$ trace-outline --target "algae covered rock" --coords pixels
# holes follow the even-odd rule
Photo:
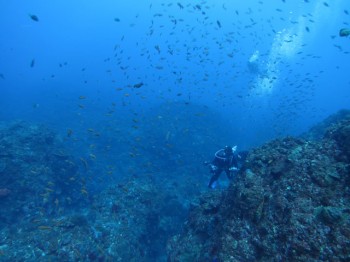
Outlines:
[[[146,177],[132,177],[118,184],[119,185],[112,186],[100,194],[94,201],[94,207],[98,212],[93,226],[101,236],[98,241],[101,249],[109,251],[100,258],[110,258],[114,261],[160,261],[164,260],[166,255],[165,250],[167,239],[180,232],[180,230],[187,214],[187,209],[181,202],[178,196],[170,191],[165,190],[161,184],[150,178]]]
[[[329,128],[330,128],[335,125],[344,120],[350,120],[350,110],[343,109],[331,115],[321,122],[317,124],[312,127],[306,132],[301,135],[302,138],[308,140],[319,140],[323,139]]]
[[[71,206],[78,203],[82,197],[80,191],[81,187],[79,179],[78,166],[72,156],[68,154],[58,136],[52,131],[41,125],[29,124],[25,122],[16,122],[12,124],[0,126],[0,188],[6,188],[10,190],[9,196],[5,199],[1,199],[3,207],[0,212],[2,218],[2,222],[14,223],[22,215],[26,215],[37,209],[44,208],[48,214],[53,214],[59,212],[60,208],[66,205]]]
[[[184,261],[189,258],[193,261],[344,261],[350,260],[350,230],[349,209],[350,203],[349,186],[349,163],[347,159],[341,157],[342,152],[348,152],[346,142],[341,145],[337,142],[348,139],[348,122],[344,121],[320,142],[312,142],[289,137],[272,141],[251,151],[248,156],[245,164],[227,190],[223,192],[219,202],[215,205],[221,207],[212,215],[208,215],[203,212],[208,205],[209,200],[196,207],[191,213],[185,231],[173,238],[168,247],[169,261]],[[214,225],[215,230],[210,230],[210,234],[206,233],[205,228],[211,229]]]
[[[315,215],[323,222],[331,225],[339,222],[343,219],[347,218],[348,216],[349,210],[337,207],[324,206],[320,206],[315,209]]]
[[[344,154],[349,158],[350,158],[350,119],[341,122],[333,126],[328,131],[326,135],[327,138],[335,140],[335,141]]]
[[[81,207],[49,216],[37,214],[24,219],[14,227],[10,226],[5,227],[0,230],[0,234],[4,236],[1,247],[7,261],[22,261],[24,256],[29,261],[36,261],[43,257],[44,261],[166,261],[165,249],[168,238],[180,232],[188,210],[181,202],[181,197],[164,188],[163,183],[158,183],[149,177],[131,177],[111,186],[94,197],[90,206]]]

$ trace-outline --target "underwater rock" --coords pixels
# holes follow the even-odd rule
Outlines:
[[[336,142],[339,147],[348,158],[350,158],[350,119],[346,120],[344,120],[333,126],[329,129],[325,136],[327,138],[332,139]]]
[[[15,223],[21,214],[25,214],[29,213],[34,209],[45,208],[46,212],[50,213],[54,213],[67,204],[71,206],[78,202],[82,199],[78,177],[78,167],[71,156],[67,155],[63,158],[57,158],[57,152],[64,151],[61,142],[56,134],[52,131],[41,125],[36,125],[19,121],[7,125],[2,124],[0,130],[0,147],[1,151],[0,160],[0,187],[7,188],[12,192],[2,203],[4,208],[0,211],[0,215],[8,218],[4,221],[11,221],[11,224]],[[69,178],[76,176],[75,181]]]
[[[120,261],[158,261],[167,254],[164,252],[168,238],[178,233],[184,221],[187,214],[187,210],[180,201],[176,194],[163,188],[164,184],[145,177],[133,177],[121,182],[116,186],[112,186],[100,194],[94,201],[94,206],[98,210],[93,227],[100,231],[103,237],[99,244],[103,250],[110,249],[107,257],[114,258],[111,260]]]
[[[18,223],[4,227],[0,230],[0,234],[5,237],[2,240],[2,246],[8,244],[4,261],[21,261],[23,257],[35,261],[40,257],[45,256],[44,260],[61,261],[165,261],[166,254],[165,249],[168,239],[172,236],[179,233],[188,213],[181,200],[181,196],[172,191],[166,189],[164,181],[156,181],[147,177],[140,176],[128,178],[108,188],[96,196],[90,206],[83,206],[57,213],[53,216],[43,215],[44,210],[39,208],[40,212],[31,212]]]
[[[349,148],[342,141],[348,137],[348,121],[341,121],[332,126],[321,141],[308,141],[291,137],[274,140],[250,151],[243,166],[227,189],[205,190],[203,194],[191,202],[188,196],[199,193],[198,187],[189,177],[192,173],[191,165],[181,165],[184,174],[163,172],[140,174],[124,179],[95,195],[86,189],[85,180],[80,177],[78,166],[53,132],[44,127],[21,122],[6,126],[0,126],[0,162],[2,166],[0,189],[7,196],[0,199],[2,206],[0,213],[2,243],[0,249],[4,254],[4,261],[35,260],[43,257],[47,260],[78,261],[166,261],[166,255],[169,261],[348,261],[350,257],[350,197],[349,193],[350,173],[349,159],[345,154]],[[173,130],[165,138],[171,139]]]
[[[347,110],[343,109],[331,115],[324,120],[318,124],[317,124],[310,128],[310,130],[306,132],[301,135],[302,138],[308,140],[320,140],[324,137],[327,132],[328,129],[340,122],[344,120],[350,119],[350,110]]]
[[[350,231],[345,229],[350,228],[349,212],[350,200],[349,189],[350,175],[350,165],[349,158],[340,157],[345,153],[349,156],[349,121],[344,120],[333,125],[327,132],[323,140],[316,142],[307,141],[289,137],[272,141],[250,151],[245,164],[230,185],[228,189],[222,192],[221,203],[215,203],[220,207],[213,215],[202,212],[208,208],[208,199],[191,210],[186,226],[181,234],[173,237],[168,246],[168,261],[218,261],[346,261],[350,259]],[[210,229],[210,233],[206,233],[205,229]]]
[[[203,214],[214,214],[218,212],[220,207],[221,201],[220,202],[221,198],[219,194],[214,193],[216,191],[212,192],[209,192],[202,195],[201,194],[200,203],[202,206],[203,210]]]
[[[316,217],[320,219],[322,221],[328,224],[334,224],[338,222],[343,219],[344,216],[343,209],[336,207],[322,206],[315,208],[315,213]]]

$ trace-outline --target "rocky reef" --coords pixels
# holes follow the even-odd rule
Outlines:
[[[327,131],[327,129],[341,121],[345,120],[350,119],[350,110],[342,109],[344,110],[340,110],[334,114],[331,115],[321,122],[317,124],[312,127],[308,131],[301,135],[302,138],[306,140],[320,140],[323,138]]]
[[[67,152],[62,145],[58,137],[54,133],[43,126],[37,125],[30,125],[24,122],[17,122],[10,125],[4,125],[0,126],[0,199],[2,207],[0,211],[1,224],[5,225],[10,224],[11,225],[24,217],[33,217],[41,212],[47,214],[56,214],[62,211],[63,206],[73,206],[77,204],[81,198],[80,191],[82,187],[77,163]]]
[[[45,127],[22,122],[18,122],[0,127],[0,202],[2,207],[0,211],[0,255],[1,261],[166,261],[165,245],[168,239],[179,232],[186,217],[188,208],[180,188],[172,180],[165,177],[143,176],[130,176],[112,184],[100,193],[92,194],[88,188],[94,185],[94,181],[87,181],[84,161],[73,157],[68,154],[59,136]]]
[[[244,166],[227,190],[210,192],[202,195],[198,202],[193,205],[183,233],[173,237],[168,244],[169,261],[350,261],[350,193],[349,189],[350,175],[350,121],[346,118],[327,127],[323,140],[315,142],[290,137],[272,141],[250,152]]]
[[[103,252],[96,250],[96,257],[103,259],[109,258],[114,261],[166,261],[166,255],[165,248],[167,240],[176,233],[179,233],[183,223],[187,216],[187,209],[180,194],[177,194],[174,188],[164,188],[163,184],[151,177],[132,177],[117,185],[110,188],[97,197],[94,203],[94,209],[98,211],[93,226],[96,235],[95,239]]]
[[[166,253],[164,248],[168,239],[175,234],[179,232],[186,217],[186,210],[178,196],[163,190],[157,184],[147,178],[130,178],[116,185],[112,186],[100,194],[96,195],[90,207],[81,208],[55,216],[47,216],[41,219],[37,218],[27,222],[23,221],[16,228],[12,227],[0,231],[3,237],[0,247],[0,251],[5,261],[20,261],[24,258],[28,261],[152,261],[166,261]]]
[[[178,167],[130,174],[109,180],[109,186],[100,190],[96,181],[104,177],[91,177],[85,158],[70,155],[61,137],[43,126],[19,122],[8,125],[0,125],[0,201],[2,208],[0,212],[0,261],[212,261],[350,261],[350,119],[344,117],[322,129],[323,138],[315,141],[289,137],[272,141],[250,151],[243,166],[228,188],[209,190],[203,180],[204,167],[197,162],[193,163],[182,162]],[[124,162],[127,167],[134,167],[131,162]],[[168,137],[177,135],[175,128]]]

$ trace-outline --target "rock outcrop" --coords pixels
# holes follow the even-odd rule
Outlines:
[[[251,151],[248,156],[244,167],[227,190],[220,192],[210,192],[202,196],[199,203],[193,207],[183,233],[174,237],[168,244],[169,261],[350,261],[350,193],[349,189],[350,179],[349,157],[350,149],[350,120],[345,120],[335,124],[329,128],[323,140],[314,142],[288,137],[284,139],[272,141]]]

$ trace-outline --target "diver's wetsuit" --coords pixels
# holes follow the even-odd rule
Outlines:
[[[237,157],[236,153],[226,154],[224,149],[221,149],[215,153],[215,157],[211,164],[210,163],[211,172],[213,175],[210,180],[208,187],[212,188],[215,181],[217,181],[222,171],[225,171],[227,176],[230,180],[232,179],[234,170],[239,170],[238,169],[238,164]],[[233,171],[232,168],[234,169]]]

